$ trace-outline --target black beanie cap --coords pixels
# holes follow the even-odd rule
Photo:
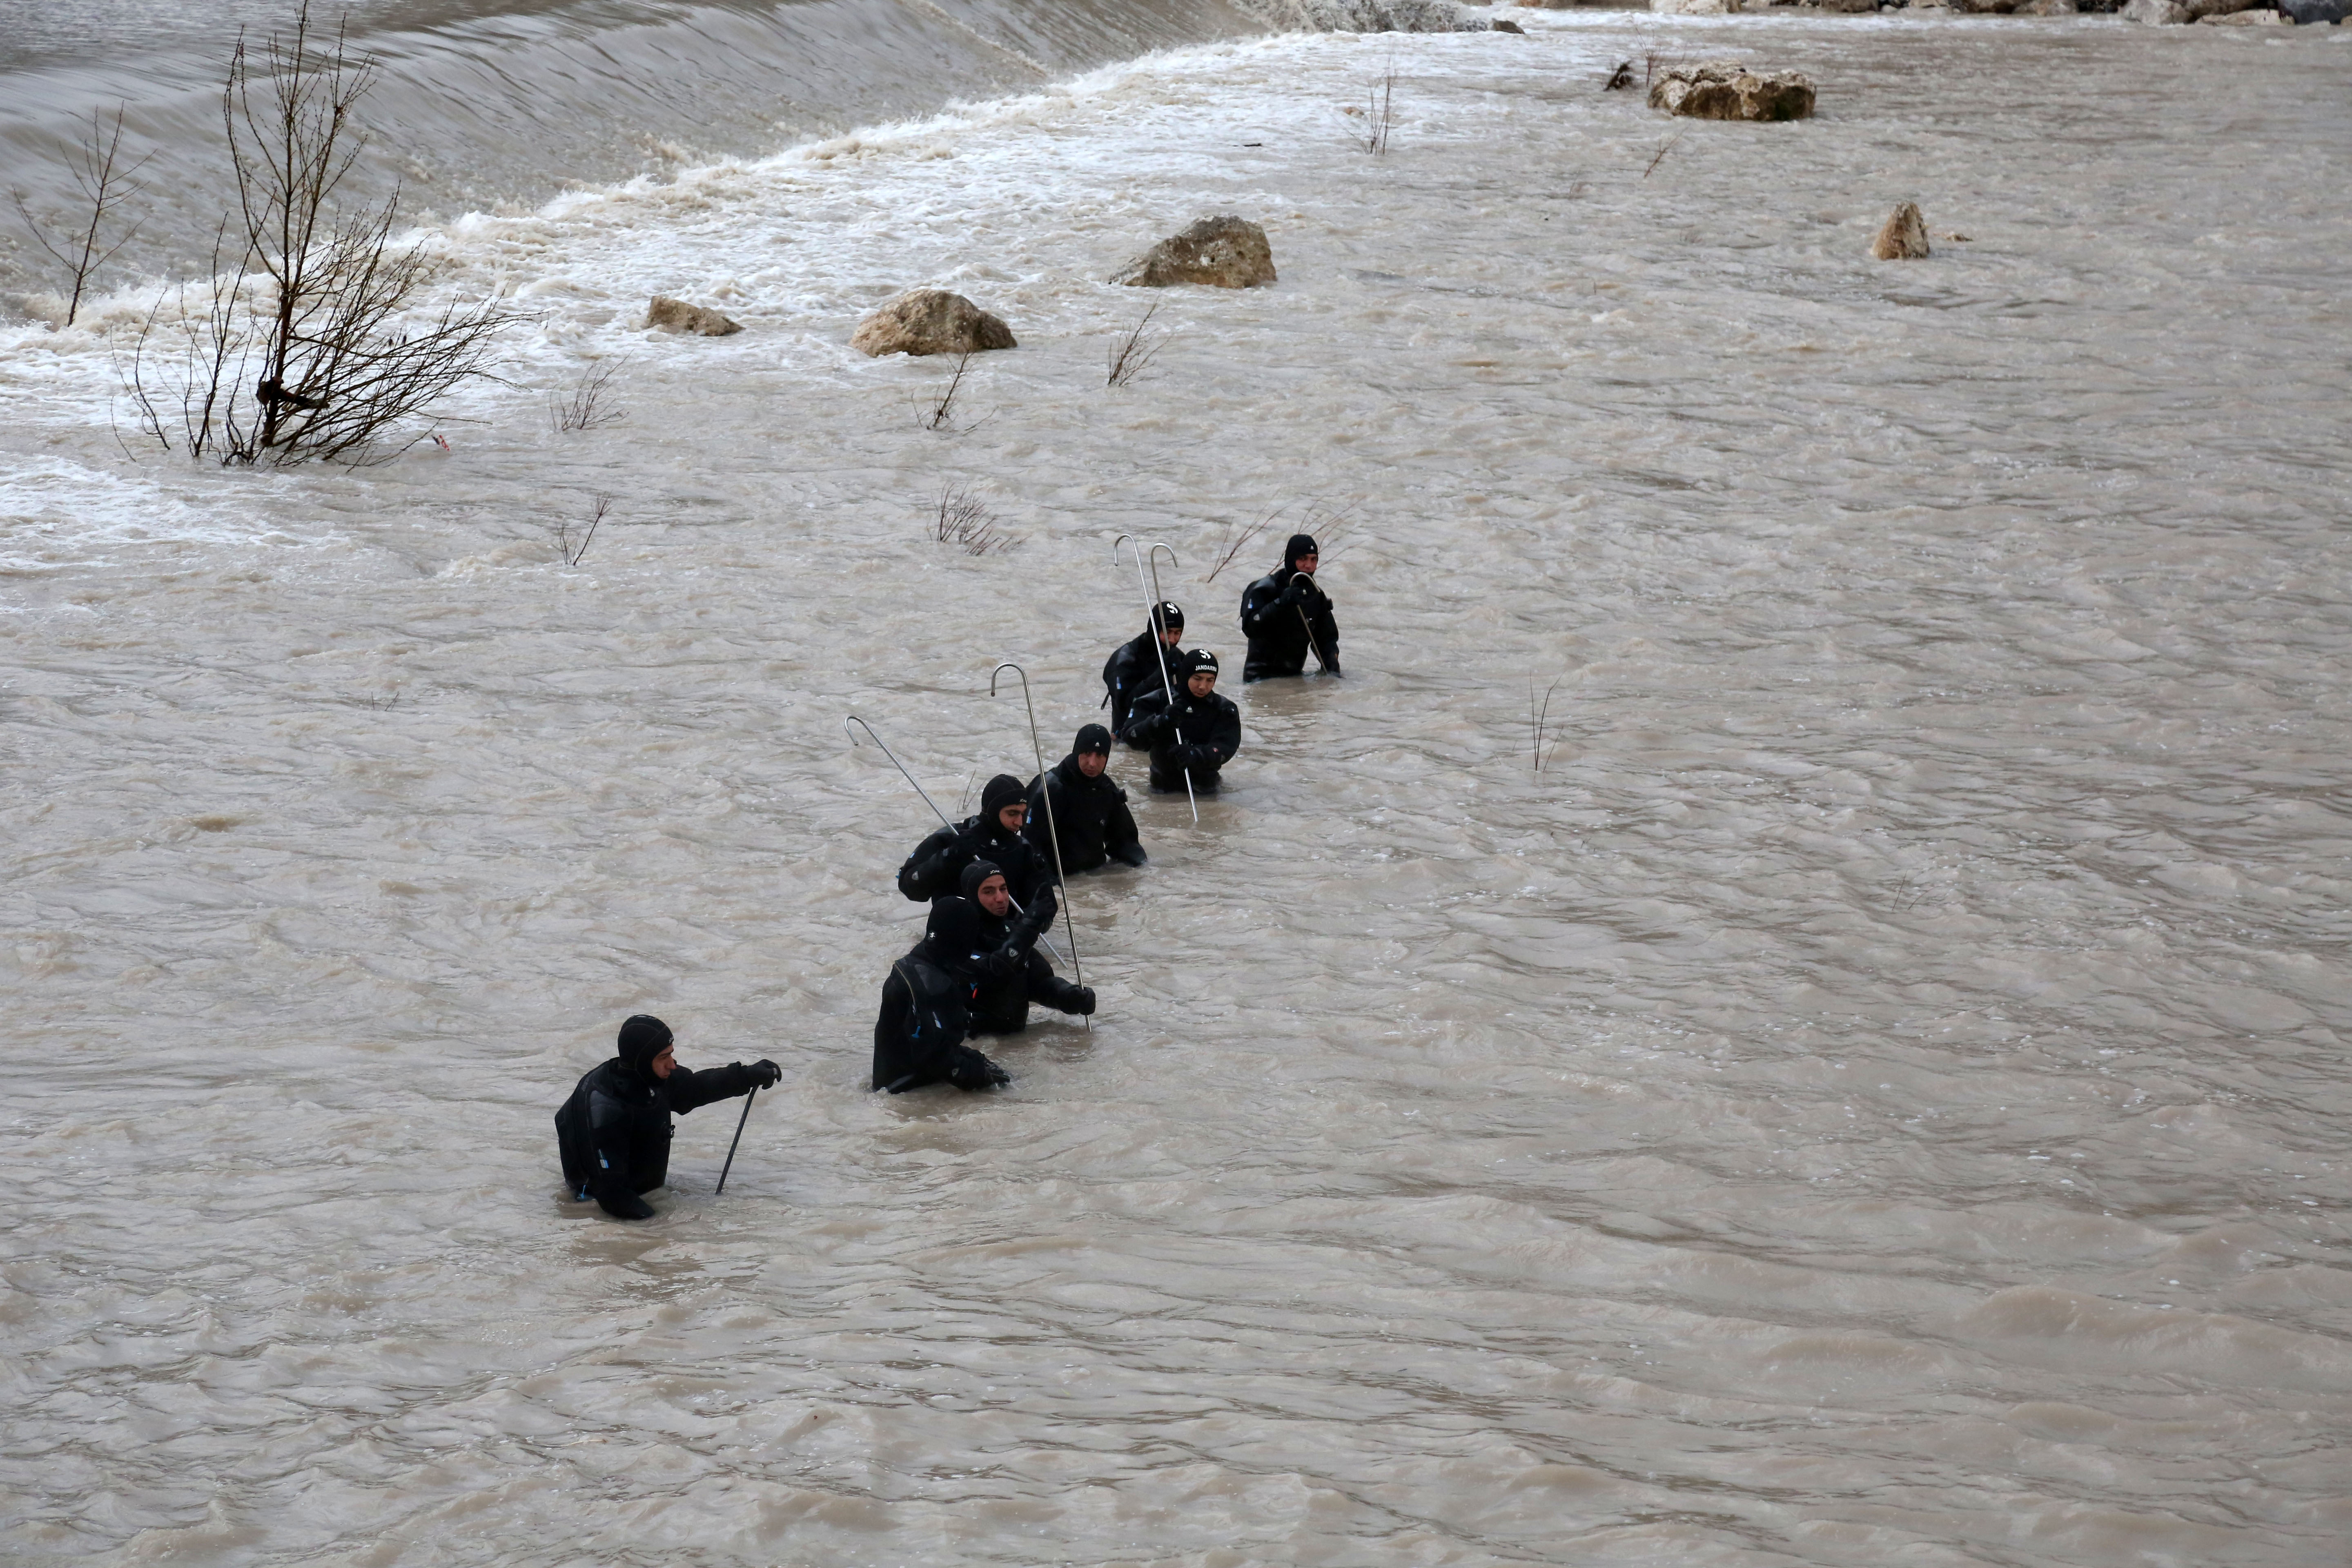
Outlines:
[[[1313,536],[1302,532],[1290,537],[1282,563],[1285,568],[1295,567],[1297,561],[1301,555],[1312,553],[1319,556],[1319,546]]]
[[[1203,672],[1214,674],[1218,672],[1219,667],[1217,657],[1212,652],[1203,648],[1192,650],[1188,657],[1188,676]]]
[[[1025,802],[1025,784],[1010,774],[998,774],[984,786],[982,797],[982,814],[984,826],[992,827],[997,824],[998,815],[1005,806]]]
[[[1162,602],[1156,606],[1152,618],[1154,630],[1163,628],[1181,631],[1185,625],[1185,616],[1181,607],[1172,602]]]
[[[1073,749],[1076,754],[1094,753],[1108,755],[1112,748],[1112,738],[1108,729],[1098,723],[1088,723],[1077,732]]]

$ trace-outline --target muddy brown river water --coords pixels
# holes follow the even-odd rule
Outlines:
[[[1695,21],[1527,12],[1530,36],[1214,39],[885,128],[441,224],[458,284],[510,289],[533,318],[437,445],[374,469],[226,474],[117,444],[105,332],[142,308],[129,287],[80,331],[0,331],[0,660],[11,1089],[0,1119],[0,1554],[16,1563],[383,1564],[1416,1563],[2317,1568],[2345,1563],[2352,1406],[2347,819],[2352,30],[2141,29],[2109,21]],[[1140,621],[1118,533],[1165,538],[1194,637],[1238,667],[1240,588],[1311,517],[1344,631],[1349,679],[1240,689],[1246,742],[1197,827],[1123,758],[1153,863],[1074,884],[1093,1034],[1052,1018],[1002,1050],[1009,1092],[873,1097],[864,1084],[878,979],[920,928],[890,874],[932,818],[843,716],[865,716],[945,804],[1031,757],[1017,698],[986,695],[999,659],[1026,667],[1049,748],[1093,716],[1100,659]],[[562,1202],[549,1115],[629,1012],[667,1016],[687,1063],[779,1060],[720,1198],[731,1105],[683,1120],[659,1218],[631,1228]],[[1150,301],[1100,281],[1143,242],[1214,210],[1266,225],[1279,285],[1157,295],[1167,347],[1141,381],[1107,389],[1105,353]],[[1652,48],[1803,67],[1822,91],[1810,123],[1674,126],[1601,79]],[[1023,346],[973,362],[953,435],[918,424],[947,367],[847,350],[865,310],[932,282],[1005,315]],[[926,515],[948,485],[980,497],[1019,547],[974,559],[932,541]],[[560,435],[546,398],[604,363],[625,422]],[[653,291],[718,304],[748,330],[712,341],[639,331]],[[1937,240],[1927,262],[1872,263],[1871,231],[1915,197]],[[1394,61],[1397,129],[1374,159],[1344,113]],[[551,537],[603,494],[612,513],[576,568]],[[1233,532],[1281,509],[1270,531],[1205,583]],[[1550,691],[1537,770],[1527,708]]]

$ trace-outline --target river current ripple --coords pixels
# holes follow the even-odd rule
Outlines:
[[[2082,22],[1683,24],[1527,12],[1531,37],[1250,39],[1163,54],[1032,96],[444,230],[463,281],[509,286],[536,318],[440,448],[366,471],[226,476],[117,447],[96,336],[12,328],[0,376],[6,963],[16,1061],[0,1142],[5,1544],[10,1561],[398,1564],[1068,1563],[2322,1565],[2344,1561],[2352,1282],[2347,1262],[2346,525],[2351,39]],[[866,716],[945,802],[1029,757],[1017,700],[985,695],[999,658],[1024,663],[1052,747],[1091,716],[1099,659],[1139,618],[1116,533],[1167,538],[1197,638],[1238,663],[1231,608],[1283,532],[1312,517],[1344,626],[1349,679],[1240,691],[1249,734],[1220,801],[1139,801],[1152,866],[1076,885],[1080,957],[1105,1002],[1092,1035],[1052,1020],[1004,1048],[1010,1092],[874,1098],[862,1084],[877,979],[919,928],[889,874],[930,818],[842,715]],[[775,1057],[724,1198],[710,1194],[734,1109],[683,1121],[661,1218],[625,1228],[562,1204],[549,1114],[635,1010],[669,1017],[688,1064]],[[1224,209],[1267,225],[1281,284],[1159,297],[1168,347],[1142,382],[1107,391],[1104,352],[1147,302],[1100,279],[1150,237]],[[1010,319],[1024,346],[973,363],[961,435],[918,426],[946,368],[847,351],[860,312],[920,282],[953,286]],[[1651,48],[1803,67],[1822,89],[1811,123],[1670,126],[1601,79]],[[926,537],[927,509],[964,483],[1023,543],[975,560]],[[615,357],[625,424],[558,436],[544,396]],[[719,304],[745,333],[676,341],[635,326],[656,289]],[[1926,263],[1870,262],[1871,230],[1911,197],[1939,237]],[[1376,160],[1343,112],[1394,59],[1399,125]],[[602,492],[614,512],[576,570],[548,537]],[[1204,584],[1229,531],[1282,507],[1269,533]],[[1529,693],[1550,691],[1551,750],[1532,766]]]

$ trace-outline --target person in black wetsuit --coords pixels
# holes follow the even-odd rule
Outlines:
[[[1244,671],[1244,684],[1270,677],[1301,675],[1308,654],[1313,651],[1324,673],[1340,677],[1338,634],[1331,603],[1314,580],[1319,561],[1319,547],[1312,535],[1296,534],[1289,539],[1283,564],[1247,586],[1241,605],[1241,626],[1248,641]]]
[[[1171,601],[1156,605],[1152,617],[1157,626],[1148,626],[1144,632],[1114,651],[1102,670],[1111,715],[1110,728],[1115,733],[1125,727],[1135,698],[1147,689],[1161,691],[1182,679],[1182,672],[1175,663],[1181,657],[1179,647],[1185,621],[1182,610]],[[1161,658],[1169,661],[1164,683]]]
[[[970,984],[927,960],[920,945],[895,963],[885,981],[875,1030],[870,1089],[898,1093],[942,1081],[969,1091],[1004,1086],[1012,1080],[1001,1067],[964,1042],[971,1031]]]
[[[1072,753],[1030,784],[1026,795],[1033,806],[1024,833],[1034,849],[1051,859],[1057,836],[1063,872],[1072,874],[1091,869],[1115,859],[1129,867],[1141,867],[1148,859],[1124,792],[1106,772],[1112,740],[1110,731],[1098,724],[1087,724],[1077,732]]]
[[[1032,848],[1022,836],[1028,804],[1019,779],[999,773],[983,787],[981,811],[953,828],[943,826],[926,837],[902,865],[898,874],[898,889],[910,900],[923,901],[955,893],[963,868],[983,856],[1003,870],[1014,898],[1024,910],[1032,905],[1037,889],[1055,879],[1050,854]]]
[[[1025,1028],[1031,1002],[1079,1016],[1092,1014],[1096,1005],[1093,990],[1060,979],[1036,947],[1038,934],[1050,927],[1056,908],[1053,889],[1047,885],[1024,912],[1015,915],[1001,871],[986,860],[976,860],[961,873],[959,895],[934,900],[923,941],[909,953],[957,978],[969,988],[966,1000],[971,1034],[1013,1034]]]
[[[1122,739],[1150,748],[1150,786],[1158,794],[1185,791],[1188,773],[1192,791],[1205,795],[1218,790],[1220,768],[1237,752],[1241,741],[1241,721],[1234,703],[1214,692],[1219,663],[1213,653],[1197,649],[1184,655],[1186,674],[1179,684],[1172,709],[1162,692],[1147,692],[1138,700]]]
[[[693,1071],[676,1064],[671,1029],[658,1018],[636,1015],[621,1026],[616,1058],[585,1073],[555,1117],[565,1185],[576,1202],[593,1197],[605,1213],[623,1219],[645,1219],[656,1212],[639,1195],[665,1184],[672,1133],[671,1116],[779,1082],[782,1070],[771,1060]]]

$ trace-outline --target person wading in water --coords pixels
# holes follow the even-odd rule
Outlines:
[[[898,872],[898,888],[906,898],[921,902],[956,893],[963,868],[983,856],[1003,869],[1013,896],[1025,910],[1033,903],[1036,890],[1055,882],[1051,853],[1034,849],[1022,835],[1029,806],[1019,779],[1000,773],[983,787],[981,811],[953,828],[942,826],[925,837]]]
[[[1110,730],[1115,732],[1124,728],[1136,698],[1146,690],[1160,690],[1181,680],[1181,670],[1175,667],[1185,618],[1181,608],[1170,601],[1158,605],[1153,616],[1159,626],[1148,626],[1142,634],[1115,650],[1102,670],[1111,715]],[[1169,662],[1164,684],[1161,659]]]
[[[1241,605],[1241,627],[1248,640],[1244,672],[1244,684],[1268,678],[1301,675],[1309,652],[1316,656],[1324,674],[1340,677],[1338,632],[1331,602],[1315,582],[1320,550],[1313,536],[1297,533],[1290,538],[1282,565],[1247,586]]]
[[[1032,810],[1024,832],[1034,852],[1051,858],[1054,833],[1057,833],[1065,873],[1089,871],[1114,859],[1129,867],[1141,867],[1148,859],[1124,792],[1106,772],[1112,742],[1111,731],[1098,724],[1087,724],[1077,732],[1072,753],[1028,786]]]
[[[656,1212],[640,1194],[665,1185],[672,1133],[671,1116],[778,1083],[782,1071],[771,1059],[695,1071],[677,1065],[671,1028],[656,1017],[640,1015],[627,1019],[619,1030],[617,1057],[585,1073],[554,1118],[566,1186],[575,1202],[593,1197],[607,1215],[632,1221],[652,1217]]]
[[[1219,789],[1219,771],[1238,751],[1242,737],[1239,712],[1234,702],[1215,693],[1219,662],[1212,652],[1197,649],[1187,654],[1172,707],[1162,691],[1147,692],[1138,700],[1122,738],[1131,744],[1150,747],[1150,784],[1154,793],[1174,793],[1185,790],[1187,773],[1195,791],[1208,795]]]

